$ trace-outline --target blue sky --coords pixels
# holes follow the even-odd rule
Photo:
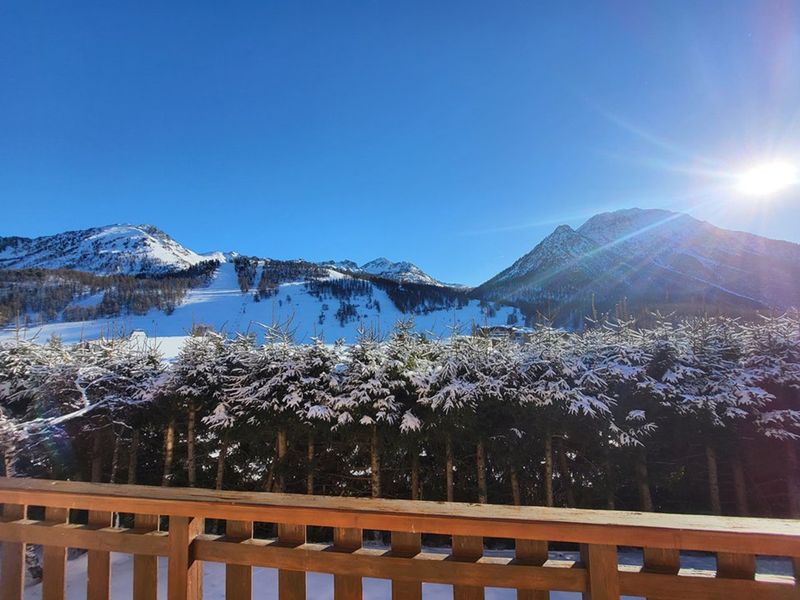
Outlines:
[[[751,164],[777,157],[800,163],[800,6],[795,2],[669,2],[251,2],[3,2],[0,6],[0,235],[37,235],[116,222],[154,223],[194,250],[230,249],[279,258],[368,260],[380,255],[413,261],[439,279],[475,284],[490,277],[530,249],[561,222],[576,226],[597,211],[636,206],[685,210],[719,225],[800,242],[800,195],[797,190],[757,203],[732,189],[732,177]]]

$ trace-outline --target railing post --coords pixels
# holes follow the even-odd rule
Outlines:
[[[392,554],[399,557],[412,558],[420,552],[421,548],[421,535],[417,533],[394,531],[391,534],[391,546]],[[392,580],[392,600],[421,600],[422,596],[422,585],[421,581],[398,581]]]
[[[22,600],[23,596],[25,569],[25,560],[26,544],[4,541],[2,545],[2,554],[0,558],[0,575],[2,575],[2,585],[0,585],[0,600]],[[12,521],[24,519],[26,514],[26,509],[25,505],[4,504],[3,509],[3,521]]]
[[[226,564],[226,580],[225,587],[227,600],[252,600],[252,567],[248,565]],[[253,523],[249,521],[244,521],[228,520],[226,523],[226,537],[240,542],[252,538],[253,532]]]
[[[87,600],[107,600],[110,596],[110,553],[106,551],[94,550],[89,550],[87,561]],[[109,527],[112,523],[112,512],[96,511],[90,510],[88,513],[88,524],[100,527]]]
[[[618,568],[617,547],[613,545],[588,544],[580,546],[582,559],[588,572],[588,590],[584,595],[584,600],[619,600],[620,596],[619,573]]]
[[[359,576],[343,575],[338,575],[334,574],[334,600],[362,600],[362,578]],[[361,548],[362,544],[363,534],[362,529],[358,528],[334,528],[334,550],[341,552],[353,552]]]
[[[202,600],[202,562],[194,559],[191,552],[191,545],[195,537],[203,531],[203,519],[194,517],[170,516],[169,521],[168,590],[168,600]]]
[[[279,570],[278,575],[278,582],[279,600],[306,600],[306,573],[302,571],[295,571]],[[284,524],[278,524],[278,539],[281,544],[292,546],[299,546],[306,543],[306,529],[305,525]]]
[[[133,555],[133,600],[157,600],[158,584],[158,560],[157,556],[139,555]],[[159,515],[138,514],[134,515],[134,528],[146,531],[157,531],[159,527]]]
[[[534,566],[543,566],[548,559],[548,542],[541,541],[517,539],[515,542],[515,562],[522,564]],[[517,600],[549,600],[550,594],[548,590],[517,589]]]
[[[483,555],[483,538],[479,537],[452,535],[452,556],[455,560],[467,562],[477,562]],[[453,585],[453,596],[454,600],[483,600],[484,596],[484,588],[475,586]]]
[[[66,547],[45,545],[43,549],[42,570],[42,600],[64,600],[65,590]],[[46,507],[45,512],[45,521],[52,523],[67,523],[69,513],[68,509],[62,508]]]

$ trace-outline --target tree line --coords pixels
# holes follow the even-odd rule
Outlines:
[[[162,273],[131,275],[100,275],[68,269],[40,269],[0,270],[0,326],[16,322],[22,327],[55,320],[78,321],[129,314],[142,315],[153,309],[161,310],[169,314],[182,302],[188,290],[206,283],[220,265],[218,261],[210,260],[201,262],[182,270]],[[93,300],[83,304],[80,300]]]
[[[800,469],[796,452],[800,431],[800,317],[791,313],[747,322],[723,318],[673,319],[654,315],[653,326],[642,330],[629,321],[598,321],[579,333],[540,325],[522,340],[457,334],[443,340],[415,333],[411,322],[401,322],[386,340],[364,332],[355,344],[296,344],[282,331],[268,330],[264,344],[243,336],[232,338],[205,330],[189,338],[174,363],[164,363],[154,347],[139,347],[125,339],[98,340],[67,346],[54,339],[44,346],[21,340],[0,344],[0,441],[7,475],[234,489],[440,500],[800,517]]]

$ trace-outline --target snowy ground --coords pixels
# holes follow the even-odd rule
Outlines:
[[[105,336],[126,335],[138,330],[145,332],[149,339],[154,339],[167,359],[174,356],[185,338],[196,324],[208,325],[219,331],[260,333],[264,331],[263,325],[290,323],[290,327],[296,330],[296,342],[307,342],[313,337],[321,337],[329,342],[343,338],[349,342],[356,339],[360,325],[388,335],[396,322],[412,316],[400,312],[384,292],[373,286],[372,305],[367,297],[354,297],[352,301],[357,307],[359,317],[340,326],[335,315],[341,303],[335,299],[320,300],[307,292],[302,282],[282,284],[276,296],[258,302],[254,300],[252,292],[244,294],[240,291],[233,263],[223,263],[208,286],[190,290],[182,304],[170,315],[154,310],[145,315],[133,315],[79,322],[54,322],[23,331],[24,337],[45,341],[55,334],[68,343]],[[441,337],[450,333],[455,323],[459,323],[463,333],[468,333],[473,325],[505,324],[514,309],[503,307],[492,317],[487,317],[477,301],[473,301],[459,310],[440,310],[413,317],[417,328]],[[10,328],[0,331],[0,340],[14,338],[17,332]],[[90,303],[98,299],[87,297],[76,303]],[[332,277],[342,277],[337,272],[331,272]]]
[[[132,559],[130,555],[112,554],[112,600],[126,600],[131,598],[132,582]],[[85,554],[68,562],[67,579],[67,600],[84,600],[86,591],[86,574],[87,558]],[[224,565],[217,563],[204,563],[204,599],[209,600],[223,600],[225,583]],[[312,600],[329,600],[333,598],[333,575],[310,573],[307,578],[307,599]],[[254,587],[258,597],[277,598],[277,571],[273,569],[254,568]],[[391,583],[387,580],[363,578],[363,598],[371,600],[391,600]],[[791,575],[791,567],[786,559],[765,558],[758,561],[758,572],[764,574]],[[681,557],[682,568],[712,570],[715,566],[713,556],[688,554]],[[427,600],[448,600],[452,598],[452,587],[448,585],[432,584],[423,584],[423,597]],[[486,588],[486,600],[516,600],[516,593],[513,589]],[[163,557],[160,561],[159,588],[159,598],[166,598],[167,561]],[[620,552],[620,564],[641,565],[641,554],[634,552]],[[41,600],[41,583],[26,587],[25,600]],[[579,593],[551,592],[551,600],[577,600],[581,597]],[[574,560],[578,557],[573,553],[551,552],[551,558]],[[486,551],[486,555],[501,556],[510,556],[511,552],[499,551]],[[445,551],[441,549],[426,549],[426,551]]]

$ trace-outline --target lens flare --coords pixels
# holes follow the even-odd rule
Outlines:
[[[773,195],[790,187],[800,182],[800,174],[795,166],[787,162],[774,161],[755,166],[742,173],[737,179],[736,189],[746,195],[763,197]]]

